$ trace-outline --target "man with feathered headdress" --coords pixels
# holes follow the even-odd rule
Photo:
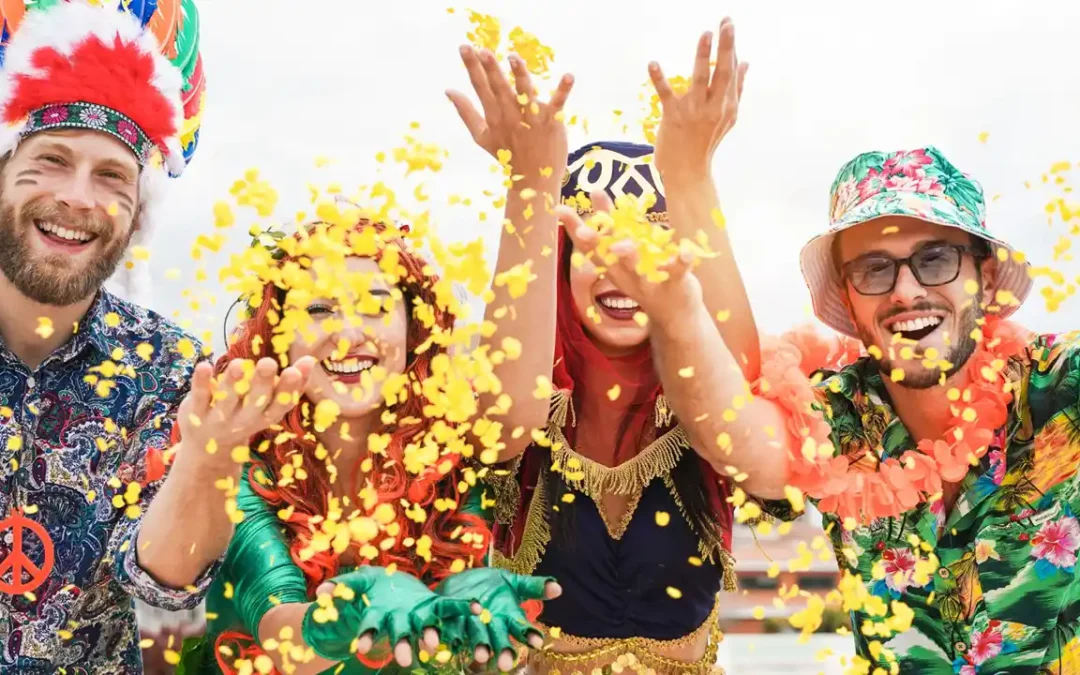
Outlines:
[[[215,479],[234,480],[239,468],[228,455],[252,425],[272,423],[278,393],[295,391],[303,372],[283,372],[275,391],[276,367],[263,367],[250,378],[250,397],[240,398],[232,375],[215,384],[198,343],[164,318],[103,289],[133,246],[148,243],[156,182],[183,170],[196,144],[204,87],[198,48],[198,16],[192,1],[16,0],[0,5],[0,454],[0,670],[142,672],[133,597],[166,610],[195,607],[233,533],[224,492],[214,486]],[[128,299],[148,291],[146,269],[128,262],[115,280]],[[173,419],[185,429],[185,443],[168,450]]]

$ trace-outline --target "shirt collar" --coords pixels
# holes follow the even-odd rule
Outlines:
[[[127,362],[128,350],[118,331],[124,330],[125,317],[128,322],[134,319],[118,305],[116,298],[106,291],[101,289],[95,297],[89,309],[78,323],[76,330],[70,339],[45,359],[39,367],[45,367],[56,361],[67,362],[79,358],[88,347],[96,350],[101,360],[112,360],[118,348],[124,352],[124,356],[119,360],[122,364]],[[13,355],[0,338],[0,359],[13,363],[19,363],[19,359]],[[114,323],[115,327],[108,325]]]
[[[123,361],[127,355],[128,347],[118,333],[126,329],[125,323],[131,319],[111,294],[107,291],[101,290],[80,323],[71,343],[72,348],[71,357],[79,353],[88,345],[96,349],[102,359]],[[119,359],[114,358],[117,348],[125,354]]]

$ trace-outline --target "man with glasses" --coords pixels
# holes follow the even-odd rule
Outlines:
[[[1080,334],[1034,336],[1006,319],[1028,296],[1032,283],[1024,257],[986,231],[982,189],[933,147],[910,151],[863,153],[844,166],[833,185],[829,230],[805,246],[801,261],[817,317],[838,332],[862,342],[864,357],[853,344],[793,333],[763,346],[761,380],[745,382],[729,349],[717,338],[712,363],[693,373],[699,397],[733,401],[724,414],[701,414],[719,444],[753,446],[756,452],[728,470],[753,477],[752,497],[768,512],[785,519],[798,514],[801,490],[821,511],[841,569],[870,591],[850,608],[861,672],[937,674],[1080,673],[1080,590],[1076,565],[1080,542]],[[665,282],[694,289],[693,273]],[[701,308],[690,307],[687,321],[700,321]],[[844,583],[852,598],[859,584]],[[748,385],[758,395],[746,400]]]
[[[911,628],[894,624],[880,631],[884,617],[867,605],[852,614],[859,656],[887,671],[895,660],[901,673],[1074,673],[1080,640],[1080,590],[1075,567],[1080,541],[1080,500],[1076,472],[1080,456],[1080,335],[1035,336],[1004,320],[1022,304],[1032,285],[1024,257],[986,231],[983,190],[932,147],[912,151],[863,153],[844,166],[833,185],[829,232],[812,240],[802,251],[802,267],[818,318],[842,334],[860,339],[867,355],[844,367],[816,372],[801,396],[759,390],[787,415],[787,481],[807,493],[823,513],[841,568],[859,577],[888,613],[911,618]],[[775,360],[763,372],[765,379],[784,380]],[[793,365],[806,374],[816,366],[804,358]]]

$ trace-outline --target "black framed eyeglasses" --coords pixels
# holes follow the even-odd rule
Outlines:
[[[907,265],[918,282],[925,287],[941,286],[953,282],[959,275],[963,254],[968,252],[978,259],[981,253],[969,246],[941,243],[931,243],[920,248],[906,258],[896,258],[882,254],[866,254],[842,265],[842,277],[849,281],[858,293],[867,296],[883,295],[893,291],[902,265]]]

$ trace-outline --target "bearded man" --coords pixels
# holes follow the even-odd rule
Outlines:
[[[154,16],[156,3],[71,2],[7,3],[0,12],[6,42],[0,55],[0,454],[0,671],[138,673],[142,668],[133,597],[165,609],[193,608],[207,588],[234,528],[215,480],[234,483],[240,473],[228,450],[245,443],[252,430],[276,421],[290,406],[311,364],[299,364],[278,376],[275,362],[259,363],[247,379],[240,364],[215,384],[198,343],[158,315],[103,290],[135,238],[149,236],[152,183],[166,171],[179,175],[193,149],[202,92],[202,69],[198,54],[198,18],[191,0],[185,0],[174,16]],[[168,448],[174,419],[184,430],[184,443]],[[236,384],[248,379],[249,396],[239,396]]]

